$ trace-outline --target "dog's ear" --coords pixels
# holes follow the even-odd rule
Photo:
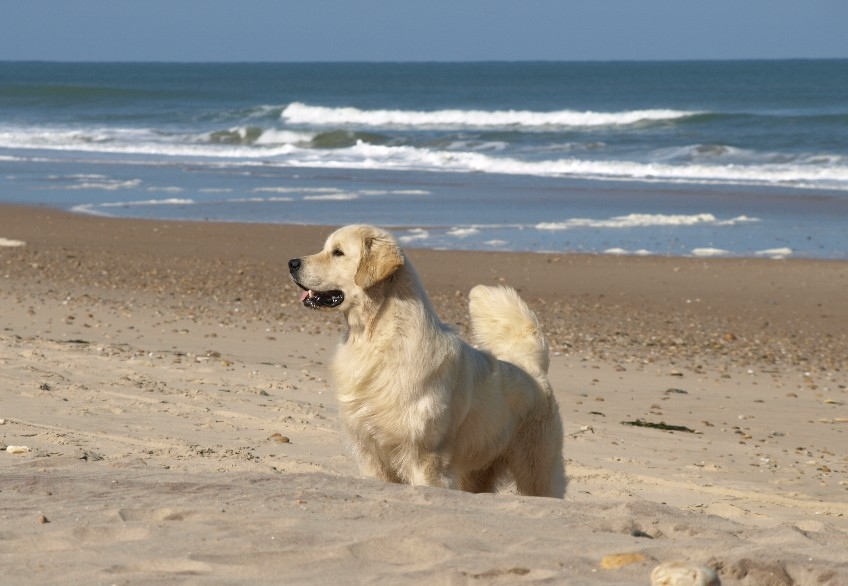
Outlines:
[[[369,234],[363,237],[363,251],[355,278],[355,283],[362,288],[366,289],[390,277],[399,268],[404,264],[404,258],[399,246],[391,237]]]

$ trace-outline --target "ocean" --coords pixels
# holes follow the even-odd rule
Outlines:
[[[306,224],[372,223],[392,228],[406,245],[431,248],[615,254],[848,259],[848,60],[656,62],[581,62],[193,64],[0,62],[0,202],[53,206],[81,213],[117,217]]]

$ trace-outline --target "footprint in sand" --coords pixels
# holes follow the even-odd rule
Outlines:
[[[446,560],[455,556],[453,552],[442,544],[413,537],[403,537],[399,538],[388,537],[373,539],[352,545],[350,549],[354,557],[364,561],[389,563],[399,565],[405,565],[419,563],[426,563],[430,564]]]
[[[35,535],[29,535],[3,540],[3,553],[31,553],[32,551],[53,552],[78,549],[82,547],[122,542],[141,541],[149,538],[150,534],[149,529],[138,527],[87,526],[87,527],[64,528],[45,532]]]
[[[169,508],[158,508],[156,509],[122,509],[117,512],[117,515],[120,520],[126,522],[150,522],[173,521],[181,521],[191,519],[196,520],[201,517],[201,514],[195,511],[187,510],[177,510]]]
[[[184,576],[210,574],[214,567],[206,563],[192,560],[182,559],[165,559],[155,559],[143,561],[135,564],[125,565],[119,565],[111,566],[103,571],[108,574],[141,574],[146,575],[159,573],[164,574],[176,574]]]

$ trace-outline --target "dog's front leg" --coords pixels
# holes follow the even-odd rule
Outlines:
[[[343,431],[346,437],[346,443],[349,453],[358,465],[360,476],[375,478],[394,483],[403,483],[404,481],[398,473],[386,462],[381,459],[379,455],[381,451],[372,438],[353,434],[347,424],[343,420]]]
[[[371,477],[394,483],[403,483],[403,479],[392,469],[384,463],[368,455],[362,455],[358,460],[360,475],[367,477]]]
[[[370,450],[366,447],[360,446],[355,446],[359,449],[354,449],[354,455],[359,467],[360,475],[367,477],[371,477],[394,483],[403,483],[403,480],[391,466],[379,457],[379,451]]]
[[[455,489],[459,488],[459,484],[455,474],[452,471],[449,464],[449,459],[441,454],[429,452],[418,455],[411,467],[409,482],[413,485],[424,485],[443,488]]]

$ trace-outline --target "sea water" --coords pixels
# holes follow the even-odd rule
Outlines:
[[[373,223],[393,228],[406,245],[438,248],[635,254],[794,257],[848,259],[848,60],[784,61],[560,63],[310,63],[286,64],[0,63],[0,202],[48,205],[83,213],[119,217],[313,224]]]

